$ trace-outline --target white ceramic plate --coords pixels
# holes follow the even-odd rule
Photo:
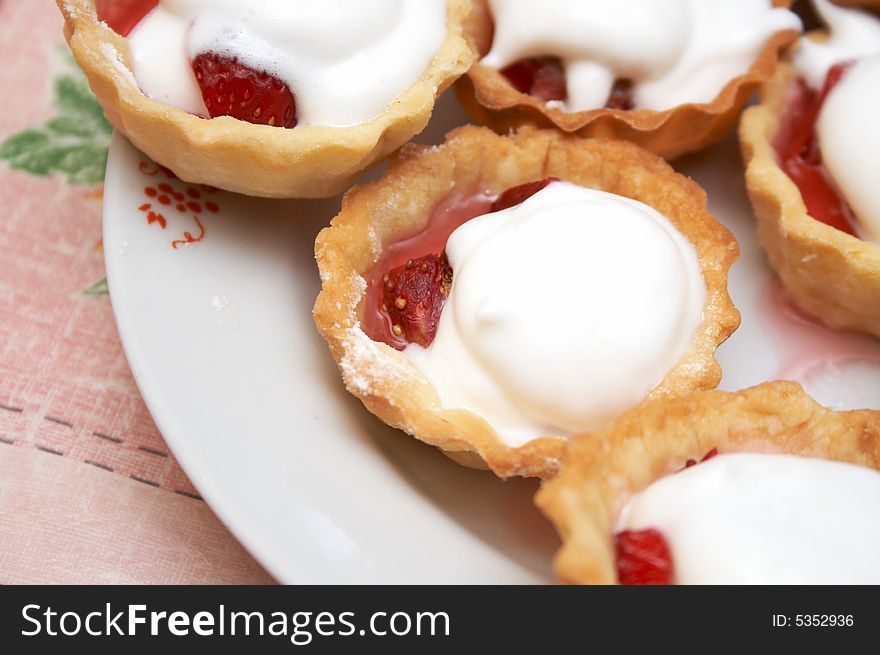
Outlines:
[[[287,583],[538,583],[552,581],[551,558],[558,541],[530,501],[538,485],[532,480],[499,481],[488,473],[462,469],[431,448],[382,425],[345,391],[328,351],[314,329],[310,311],[320,286],[313,257],[313,238],[338,210],[339,198],[322,201],[266,201],[198,189],[200,199],[190,198],[184,183],[166,178],[118,134],[111,147],[105,190],[104,240],[110,291],[122,341],[136,380],[158,427],[198,490],[229,528],[279,581]],[[711,210],[736,233],[742,247],[742,259],[733,269],[730,292],[743,314],[743,326],[720,351],[726,389],[736,389],[785,374],[801,378],[824,401],[835,405],[880,406],[880,351],[870,339],[834,335],[789,315],[776,300],[770,277],[754,236],[753,219],[743,191],[740,158],[732,140],[679,166],[708,190]],[[467,120],[448,93],[420,142],[439,143],[447,130]],[[202,236],[191,209],[179,213],[174,192],[200,204],[204,239],[172,248],[172,241]],[[159,210],[165,219],[148,223],[148,212]],[[167,195],[171,205],[161,205],[157,195]],[[206,200],[217,205],[217,213],[206,210]],[[147,185],[158,190],[155,197],[145,195]],[[171,193],[159,191],[159,183],[170,185]]]

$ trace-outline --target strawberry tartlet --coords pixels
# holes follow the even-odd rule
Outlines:
[[[880,337],[880,198],[874,172],[880,164],[880,138],[877,126],[880,108],[880,14],[859,9],[839,7],[827,0],[814,0],[814,5],[827,28],[804,37],[762,90],[761,103],[745,112],[740,128],[748,191],[758,219],[758,235],[771,263],[794,302],[808,314],[834,328],[853,329]]]
[[[787,9],[791,2],[764,0],[628,0],[613,2],[598,0],[550,0],[539,4],[530,0],[477,0],[466,30],[481,58],[457,84],[461,100],[476,120],[502,133],[522,124],[556,128],[586,136],[627,138],[669,159],[698,150],[723,137],[734,125],[741,110],[758,84],[772,75],[780,50],[795,39],[802,26],[797,16]]]
[[[880,411],[837,412],[818,405],[796,383],[776,381],[736,393],[704,392],[663,402],[651,402],[626,415],[600,433],[575,437],[563,462],[563,472],[539,491],[535,502],[554,523],[564,541],[554,565],[562,582],[582,584],[873,584],[880,582],[880,521],[876,509],[880,494]]]
[[[425,127],[437,96],[467,69],[474,57],[462,34],[462,24],[469,9],[469,0],[383,0],[368,3],[340,0],[319,3],[243,0],[59,0],[69,44],[112,124],[149,156],[188,182],[207,184],[247,194],[271,197],[322,197],[340,192],[365,168],[394,151]]]
[[[342,211],[318,237],[316,251],[323,287],[315,306],[315,321],[338,363],[348,389],[382,420],[438,447],[459,463],[491,469],[500,476],[553,476],[569,435],[601,428],[646,398],[672,396],[715,386],[721,377],[714,350],[737,327],[739,317],[727,294],[727,270],[739,251],[732,235],[707,212],[705,193],[654,155],[628,143],[566,136],[554,131],[526,130],[506,138],[482,128],[466,127],[452,132],[440,148],[406,147],[380,181],[352,189],[344,199]]]

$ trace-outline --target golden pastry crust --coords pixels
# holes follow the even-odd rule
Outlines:
[[[484,192],[494,195],[519,184],[554,176],[576,183],[640,200],[664,213],[696,248],[707,290],[703,321],[687,354],[651,393],[651,397],[674,396],[718,385],[721,373],[713,352],[739,325],[739,315],[727,292],[727,271],[739,252],[733,236],[706,211],[706,195],[696,183],[678,174],[661,159],[629,143],[597,139],[587,140],[555,131],[526,129],[506,138],[483,128],[468,126],[452,131],[442,147],[407,146],[392,160],[389,172],[379,182],[355,187],[345,195],[341,213],[317,236],[316,255],[323,285],[314,310],[315,322],[339,365],[348,390],[383,421],[443,450],[459,463],[490,468],[499,476],[554,476],[567,440],[556,436],[543,437],[518,448],[506,447],[485,420],[468,411],[443,409],[434,388],[401,352],[367,337],[360,328],[365,290],[364,276],[382,254],[384,245],[423,229],[437,203],[455,194],[464,198]]]
[[[648,403],[627,414],[601,432],[578,436],[572,440],[560,474],[538,492],[535,502],[556,527],[564,542],[553,563],[559,579],[568,584],[616,584],[616,562],[612,540],[617,518],[630,498],[657,480],[682,468],[688,459],[699,460],[715,447],[721,453],[746,452],[782,453],[835,460],[880,469],[880,411],[837,412],[820,406],[794,382],[771,382],[738,393],[702,392],[672,400]]]
[[[191,183],[203,183],[245,194],[268,197],[327,197],[344,190],[360,172],[403,145],[427,125],[437,96],[469,67],[474,55],[461,30],[470,6],[469,0],[447,0],[448,35],[423,77],[405,91],[377,118],[361,125],[349,127],[306,126],[289,129],[251,124],[225,116],[206,120],[144,96],[130,70],[130,54],[127,41],[97,19],[94,0],[56,0],[65,20],[65,34],[75,58],[85,73],[110,122],[150,158],[172,170],[180,178]]]
[[[762,87],[760,104],[750,108],[744,113],[740,126],[740,142],[746,167],[746,185],[757,219],[758,235],[771,263],[791,298],[802,310],[833,328],[858,330],[880,338],[880,246],[845,233],[812,218],[808,213],[799,189],[780,166],[772,143],[789,100],[791,86],[799,76],[791,62],[782,62],[773,78]]]
[[[742,109],[756,88],[773,74],[781,50],[798,38],[796,31],[785,31],[773,34],[747,73],[729,81],[710,104],[685,104],[663,111],[645,109],[625,110],[601,108],[577,112],[570,112],[547,106],[542,100],[516,90],[497,69],[476,62],[455,87],[462,103],[475,120],[501,133],[523,125],[554,127],[583,136],[624,139],[635,143],[671,160],[690,152],[698,151],[721,139],[733,128]],[[465,29],[481,59],[488,51],[492,43],[493,25],[486,0],[474,0],[474,7]],[[789,7],[790,0],[774,0],[776,6]]]

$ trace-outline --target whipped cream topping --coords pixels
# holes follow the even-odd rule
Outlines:
[[[604,426],[620,413],[637,404],[665,377],[687,350],[701,322],[706,290],[695,249],[658,211],[636,200],[557,181],[515,207],[473,218],[451,234],[445,250],[453,270],[453,285],[440,319],[435,340],[428,349],[412,344],[403,351],[433,384],[445,409],[464,408],[483,417],[506,444],[514,448],[540,436],[571,434]]]
[[[859,60],[827,97],[817,122],[816,130],[824,164],[835,183],[847,200],[858,220],[858,234],[863,239],[880,243],[880,194],[877,187],[877,173],[880,168],[880,131],[877,124],[880,117],[880,53]]]
[[[129,35],[135,77],[146,95],[191,113],[208,115],[189,62],[197,55],[210,52],[236,58],[255,70],[263,70],[288,84],[296,98],[299,125],[352,126],[374,119],[405,90],[423,75],[446,37],[446,1],[440,0],[320,0],[163,0]]]
[[[545,55],[559,56],[565,65],[568,93],[567,110],[576,111],[604,107],[616,77],[635,81],[634,96],[636,107],[662,110],[686,103],[704,103],[712,101],[728,81],[748,71],[768,38],[775,32],[788,29],[801,30],[801,24],[797,16],[785,9],[774,8],[769,0],[552,0],[488,0],[496,24],[492,48],[481,62],[500,69],[521,59]]]
[[[794,57],[795,67],[808,84],[815,89],[821,89],[830,68],[839,63],[860,58],[880,52],[880,18],[870,13],[861,10],[836,6],[828,0],[812,0],[815,9],[824,22],[829,33],[827,39],[818,41],[802,38]]]
[[[844,463],[786,455],[754,454],[723,454],[678,473],[660,479],[632,498],[623,512],[618,529],[658,529],[665,535],[672,553],[675,581],[680,584],[880,584],[880,517],[880,473],[871,469]]]

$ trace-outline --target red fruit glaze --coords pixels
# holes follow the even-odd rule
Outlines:
[[[452,280],[452,272],[444,251],[415,259],[411,259],[405,264],[389,271],[383,278],[384,287],[382,311],[388,314],[394,336],[425,347],[429,346],[434,340],[443,306],[448,295]]]
[[[95,4],[98,18],[107,23],[109,27],[122,36],[128,36],[137,24],[151,11],[159,4],[159,0],[96,0]]]
[[[500,71],[519,92],[534,96],[544,101],[565,101],[568,97],[564,65],[559,57],[544,56],[520,60],[508,66]],[[605,106],[614,109],[630,110],[635,107],[632,80],[622,78],[615,81]]]
[[[563,64],[558,57],[545,56],[532,58],[519,61],[501,70],[502,73],[518,91],[537,97],[545,101],[565,101],[567,97],[566,79]]]
[[[555,177],[548,177],[543,180],[527,183],[508,189],[499,196],[492,205],[492,212],[500,211],[520,204],[532,196],[552,183],[561,181]]]
[[[717,448],[713,448],[699,461],[692,459],[688,459],[686,462],[683,470],[694,466],[698,463],[704,462],[718,455],[719,453]]]
[[[291,128],[297,124],[296,106],[294,95],[285,83],[263,71],[256,71],[239,62],[236,58],[225,57],[214,53],[206,53],[197,56],[191,63],[210,117],[229,116],[249,123]]]
[[[718,448],[714,448],[707,452],[707,454],[702,458],[701,462],[704,462],[715,457],[719,454]]]
[[[635,530],[626,530],[616,534],[614,540],[617,562],[617,572],[620,585],[672,585],[673,569],[671,554],[667,541],[662,533],[655,529]]]
[[[635,104],[633,92],[633,83],[630,79],[620,78],[615,81],[606,104],[606,108],[626,110],[631,110],[635,108]]]
[[[782,122],[784,127],[777,133],[773,143],[782,168],[798,187],[810,216],[830,226],[855,236],[855,217],[847,202],[840,194],[823,164],[815,129],[817,120],[828,94],[843,78],[853,62],[845,62],[834,66],[830,69],[822,90],[818,93],[808,87],[803,80],[798,80]]]
[[[367,288],[361,327],[365,334],[375,341],[385,343],[398,350],[403,350],[408,344],[407,340],[394,334],[392,320],[388,313],[381,308],[385,303],[385,285],[383,279],[386,273],[405,264],[411,259],[417,259],[428,253],[438,253],[443,251],[452,232],[470,219],[490,212],[494,198],[483,194],[475,194],[469,197],[452,196],[438,204],[432,212],[424,228],[413,234],[385,245],[381,256],[366,274]]]

